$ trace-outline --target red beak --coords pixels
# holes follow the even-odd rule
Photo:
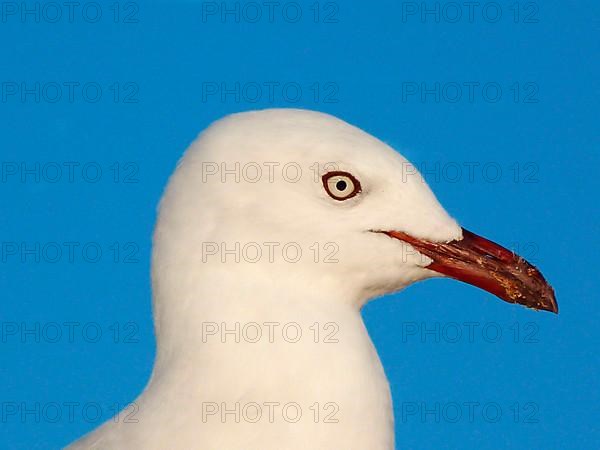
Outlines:
[[[510,303],[517,303],[536,310],[544,310],[558,313],[558,308],[553,289],[548,283],[538,269],[521,257],[509,250],[495,243],[477,235],[463,228],[463,239],[446,243],[431,242],[415,238],[402,232],[394,231],[383,232],[391,237],[407,242],[417,251],[433,260],[426,268],[483,289]]]

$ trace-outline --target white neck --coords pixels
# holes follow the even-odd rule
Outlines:
[[[332,448],[389,450],[393,448],[393,418],[389,388],[382,367],[362,321],[358,307],[343,301],[332,301],[332,295],[341,295],[323,283],[298,289],[285,284],[298,285],[295,280],[266,276],[258,277],[255,270],[227,270],[209,270],[191,284],[172,298],[155,298],[157,327],[158,355],[152,382],[140,401],[155,419],[158,410],[169,416],[166,423],[176,418],[182,445],[187,435],[197,447],[226,449],[248,444],[255,437],[259,449]],[[174,408],[185,408],[188,414],[168,414]],[[256,422],[257,404],[263,417]],[[303,412],[301,418],[294,422],[297,411]]]

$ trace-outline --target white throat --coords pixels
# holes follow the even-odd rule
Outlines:
[[[103,434],[102,444],[120,448],[134,443],[148,449],[182,448],[266,450],[295,449],[328,449],[332,448],[390,450],[394,448],[393,412],[388,384],[378,357],[365,328],[357,306],[342,302],[323,301],[322,296],[341,295],[323,288],[287,289],[285,281],[277,286],[272,277],[259,277],[254,273],[228,266],[228,270],[209,270],[194,281],[195,288],[188,291],[188,296],[156,299],[159,304],[175,302],[187,310],[187,317],[181,316],[179,326],[173,322],[174,316],[162,317],[162,310],[157,311],[158,354],[152,379],[143,395],[136,400],[138,424],[120,423],[112,424],[113,430]]]

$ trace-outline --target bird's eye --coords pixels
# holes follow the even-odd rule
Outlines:
[[[361,192],[361,187],[360,183],[351,173],[336,171],[334,172],[329,172],[322,177],[324,187],[329,196],[336,200],[341,201],[351,198]]]

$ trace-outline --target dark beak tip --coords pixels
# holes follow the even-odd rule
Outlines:
[[[545,279],[539,270],[525,260],[519,257],[520,261],[524,267],[532,270],[528,270],[516,271],[514,275],[519,276],[523,273],[529,273],[530,276],[519,279],[515,279],[515,283],[510,283],[510,279],[507,275],[497,278],[503,280],[502,287],[495,295],[501,299],[511,303],[517,304],[538,311],[545,311],[558,314],[559,310],[554,290],[550,284]],[[486,290],[486,286],[479,286]]]
[[[556,314],[560,313],[559,312],[558,304],[554,298],[553,298],[548,302],[540,303],[534,306],[528,307],[537,311],[547,311]]]
[[[545,310],[553,313],[558,315],[559,311],[558,304],[556,300],[555,294],[553,289],[549,286],[549,290],[550,290],[548,298],[549,302],[548,306]]]
[[[551,304],[553,305],[545,306],[541,306],[538,308],[532,308],[535,310],[541,311],[545,311],[553,313],[557,315],[558,315],[559,312],[558,307],[556,304]]]
[[[535,278],[537,282],[540,289],[537,302],[538,306],[535,308],[542,310],[558,314],[559,310],[554,289],[546,280],[539,270],[535,266],[531,266],[536,272]],[[525,260],[524,261],[525,264],[530,265]]]

